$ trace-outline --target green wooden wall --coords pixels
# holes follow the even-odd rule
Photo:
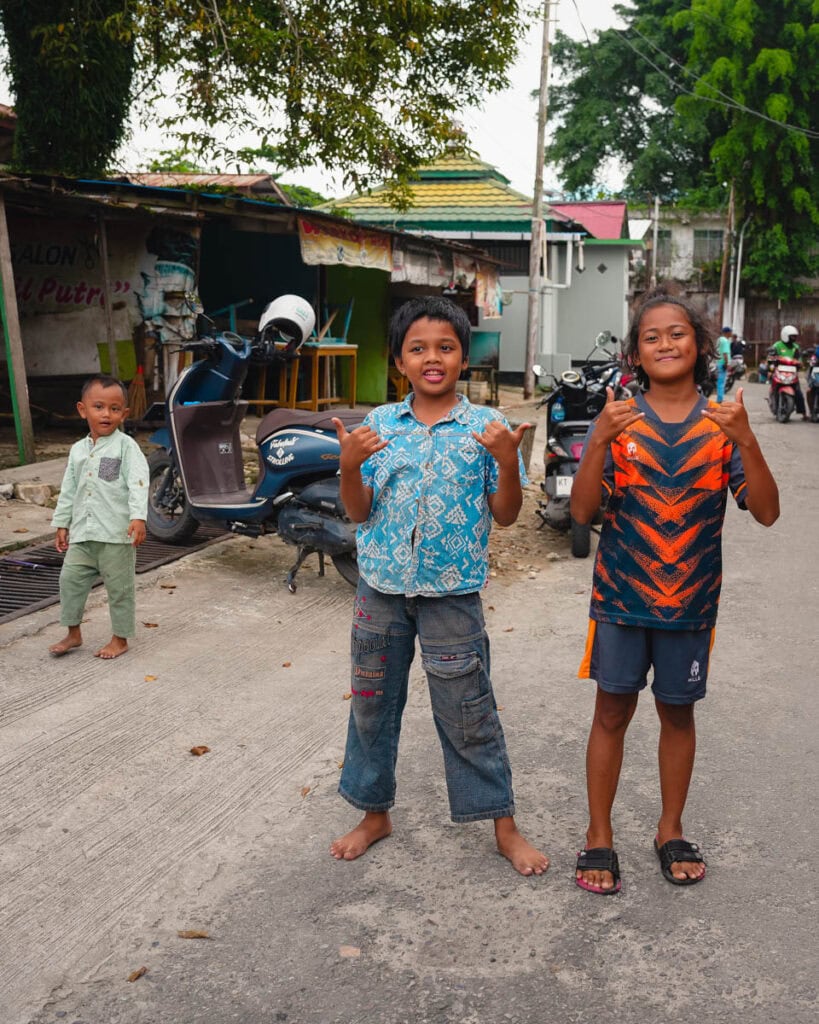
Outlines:
[[[390,311],[389,298],[390,276],[382,271],[334,266],[326,270],[327,300],[330,305],[346,303],[350,297],[355,299],[348,338],[349,343],[358,344],[357,373],[357,403],[370,404],[383,404],[387,398],[387,377],[389,358],[387,334]]]

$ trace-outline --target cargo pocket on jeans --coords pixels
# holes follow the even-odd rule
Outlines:
[[[446,725],[462,732],[465,745],[484,743],[495,734],[494,705],[491,693],[481,694],[480,676],[482,671],[480,658],[475,651],[450,655],[422,656],[423,666],[431,684],[430,695],[434,714]]]
[[[463,701],[462,706],[464,740],[466,745],[485,743],[493,738],[496,733],[496,716],[493,695],[489,693],[475,699]]]

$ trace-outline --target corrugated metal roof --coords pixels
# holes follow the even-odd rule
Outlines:
[[[153,173],[130,173],[126,175],[127,181],[151,187],[174,188],[182,188],[186,186],[229,188],[251,195],[261,195],[274,196],[284,205],[290,205],[289,201],[270,174],[221,174],[165,172]]]
[[[594,237],[600,239],[616,239],[628,237],[627,220],[627,204],[622,201],[606,200],[608,201],[571,203],[552,203],[552,208],[582,225]]]

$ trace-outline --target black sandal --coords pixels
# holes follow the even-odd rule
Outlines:
[[[589,870],[606,871],[612,874],[614,883],[611,888],[604,888],[587,882],[575,876],[576,885],[586,891],[601,895],[611,895],[620,891],[621,885],[618,855],[612,848],[593,848],[580,851],[577,855],[576,870],[585,871]]]
[[[662,875],[671,883],[677,885],[688,885],[695,884],[703,880],[705,876],[705,871],[698,877],[690,877],[683,879],[675,877],[671,870],[671,865],[676,862],[700,863],[706,865],[704,859],[700,853],[698,845],[683,839],[671,839],[660,847],[655,837],[654,848],[660,861]]]

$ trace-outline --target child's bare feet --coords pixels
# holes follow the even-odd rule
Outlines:
[[[113,659],[122,655],[128,650],[128,643],[126,638],[121,637],[114,635],[107,644],[95,652],[95,656],[107,660]]]
[[[63,640],[50,646],[49,653],[56,657],[62,656],[68,653],[72,650],[82,645],[82,640],[81,631],[78,625],[73,627],[68,627],[68,632]]]
[[[539,851],[519,833],[513,817],[503,817],[494,820],[497,847],[499,852],[508,859],[519,873],[526,876],[543,874],[548,868],[550,863],[549,858]]]
[[[390,815],[386,812],[365,812],[364,819],[352,830],[332,843],[330,849],[331,855],[337,859],[352,860],[362,855],[374,843],[389,836],[392,830]]]

